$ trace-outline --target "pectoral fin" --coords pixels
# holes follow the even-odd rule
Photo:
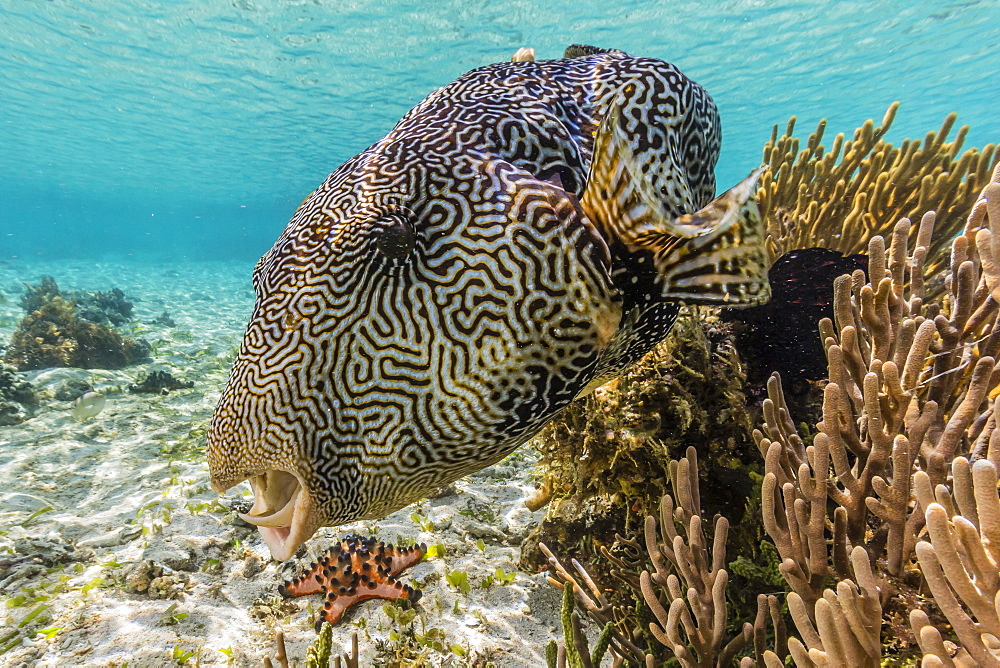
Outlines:
[[[620,117],[620,105],[615,104],[605,117],[596,136],[593,159],[586,189],[580,206],[609,239],[619,241],[631,251],[650,253],[657,276],[655,281],[663,298],[688,303],[738,305],[760,304],[769,298],[763,225],[753,196],[761,170],[757,171],[697,212],[679,215],[673,212],[693,208],[685,176],[672,158],[661,159],[650,150],[638,152]]]

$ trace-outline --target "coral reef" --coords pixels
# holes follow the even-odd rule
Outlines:
[[[264,656],[263,663],[264,668],[272,668],[276,665],[280,668],[288,668],[289,664],[286,645],[283,631],[277,630],[275,638],[275,653],[274,657],[268,656]]]
[[[315,642],[308,648],[305,660],[305,668],[326,668],[330,666],[334,668],[359,668],[358,636],[355,631],[351,636],[352,647],[350,652],[344,652],[338,655],[333,655],[332,640],[332,626],[325,625],[318,633]],[[275,657],[265,656],[262,663],[265,668],[272,668],[276,665],[280,668],[289,668],[290,664],[285,644],[284,633],[278,629],[275,639]]]
[[[124,292],[116,287],[109,291],[83,292],[70,291],[66,295],[76,302],[80,318],[96,324],[110,324],[119,327],[132,319],[133,304],[125,298]]]
[[[415,603],[421,598],[421,591],[399,583],[395,576],[419,562],[427,550],[425,545],[398,548],[378,542],[374,538],[364,539],[358,536],[348,536],[333,546],[301,574],[281,585],[278,592],[283,596],[292,597],[321,593],[325,595],[324,606],[317,617],[316,626],[318,632],[324,623],[337,624],[348,608],[361,601],[377,598],[392,600],[405,599]]]
[[[25,291],[21,296],[19,302],[23,310],[27,313],[31,313],[38,310],[54,298],[63,296],[62,295],[53,277],[49,276],[43,276],[38,285],[25,284]]]
[[[120,369],[148,358],[149,346],[144,342],[122,336],[116,331],[106,326],[91,323],[78,319],[74,304],[59,297],[53,297],[50,301],[24,318],[14,333],[4,360],[21,371],[61,366],[66,367]]]
[[[13,368],[0,362],[0,426],[7,426],[18,424],[31,417],[39,404],[36,394],[32,385]]]
[[[123,336],[109,326],[83,318],[75,301],[64,299],[52,277],[45,277],[39,286],[28,286],[21,299],[22,306],[29,311],[14,333],[4,359],[20,371],[53,367],[68,367],[118,369],[148,359],[150,348],[147,342]],[[107,293],[96,293],[92,300],[96,305],[88,311],[91,317],[111,322],[124,322],[125,312],[130,317],[131,305],[117,289]]]
[[[358,636],[356,632],[351,633],[351,651],[333,655],[332,634],[332,626],[324,625],[319,631],[314,642],[307,650],[305,661],[306,668],[359,668]],[[275,657],[265,656],[263,662],[264,668],[272,668],[276,665],[280,668],[289,668],[290,664],[285,643],[283,631],[277,630],[275,640]]]
[[[796,632],[785,640],[777,598],[760,597],[751,631],[754,659],[745,656],[740,665],[783,666],[785,653],[797,666],[854,665],[861,667],[918,660],[926,666],[1000,665],[1000,608],[997,545],[1000,541],[1000,502],[995,481],[1000,447],[996,401],[1000,389],[1000,168],[993,145],[959,155],[964,129],[954,142],[946,142],[954,117],[924,143],[906,141],[898,150],[881,139],[896,110],[893,106],[879,129],[868,122],[849,143],[839,137],[829,153],[820,144],[823,125],[801,153],[789,131],[766,148],[772,167],[759,200],[770,221],[772,261],[791,250],[813,262],[816,246],[844,253],[867,252],[867,271],[829,255],[836,277],[828,300],[810,291],[787,299],[758,324],[798,336],[816,336],[820,346],[800,354],[826,360],[801,397],[790,397],[777,374],[767,382],[762,425],[752,436],[765,463],[759,493],[763,525],[777,553],[777,572],[788,587],[787,610]],[[672,337],[621,379],[571,407],[544,432],[541,444],[545,477],[535,504],[550,508],[537,534],[563,554],[582,555],[572,575],[545,549],[560,582],[573,584],[577,603],[598,624],[615,621],[610,648],[620,661],[643,663],[632,647],[663,652],[649,666],[673,656],[684,665],[714,665],[722,646],[712,610],[720,610],[721,573],[756,572],[762,580],[729,588],[730,613],[749,625],[748,584],[755,594],[770,569],[764,549],[743,562],[743,551],[753,552],[754,531],[728,539],[740,557],[728,564],[715,558],[727,525],[716,520],[715,543],[709,552],[701,520],[671,535],[669,514],[684,527],[684,515],[669,502],[659,521],[647,520],[643,541],[608,538],[611,532],[634,536],[636,513],[652,514],[641,492],[655,498],[671,470],[664,462],[686,441],[698,447],[708,494],[689,514],[702,518],[716,513],[739,518],[741,490],[728,508],[711,497],[727,487],[727,461],[745,478],[756,474],[735,440],[713,441],[716,432],[698,428],[697,408],[708,408],[712,420],[738,433],[751,414],[744,405],[722,412],[711,391],[741,398],[755,396],[743,379],[739,357],[756,351],[717,323],[701,325],[681,319]],[[784,380],[801,384],[801,367],[791,360]],[[728,372],[701,363],[707,354],[714,364],[729,356]],[[743,530],[757,526],[754,512],[733,525]],[[627,586],[608,588],[608,567]],[[586,547],[591,537],[605,560],[598,560]],[[810,268],[791,266],[792,283]],[[784,320],[788,310],[801,311],[802,319]],[[524,545],[526,561],[535,554],[531,542]],[[727,355],[712,347],[725,338]],[[924,213],[917,224],[901,216]],[[784,343],[767,342],[779,355]]]
[[[133,303],[125,298],[124,292],[117,288],[105,292],[99,291],[61,291],[53,277],[43,276],[38,286],[27,284],[19,302],[27,314],[40,309],[54,298],[59,297],[76,303],[78,318],[95,324],[121,326],[132,319]]]
[[[156,370],[151,372],[143,379],[137,383],[130,384],[128,387],[129,392],[135,394],[168,394],[171,390],[186,389],[192,388],[194,385],[193,381],[180,381],[168,372]]]
[[[822,317],[831,317],[832,278],[863,267],[868,238],[878,235],[888,237],[896,222],[906,216],[921,216],[926,210],[936,210],[938,234],[932,239],[927,260],[932,278],[927,294],[936,294],[942,287],[936,276],[950,239],[960,230],[967,212],[1000,156],[993,144],[960,153],[968,127],[961,128],[953,141],[946,141],[957,117],[952,113],[937,132],[929,132],[924,142],[907,140],[897,148],[883,139],[898,110],[893,104],[878,127],[868,120],[846,143],[843,134],[837,135],[829,152],[821,142],[827,125],[824,119],[806,141],[804,150],[793,134],[796,120],[793,116],[781,138],[776,125],[764,150],[765,169],[756,198],[766,223],[772,297],[768,304],[726,312],[725,319],[736,323],[736,346],[747,365],[748,392],[757,398],[772,370],[780,372],[785,380],[784,394],[798,418],[813,421],[819,400],[812,384],[825,378],[825,362],[816,326]],[[772,327],[778,317],[787,327]]]
[[[983,546],[1000,505],[994,478],[998,447],[996,403],[1000,380],[995,361],[1000,351],[1000,243],[1000,166],[969,214],[963,233],[954,239],[942,298],[926,299],[927,266],[936,215],[926,213],[913,236],[908,219],[896,224],[887,250],[880,235],[869,241],[869,282],[859,271],[835,281],[835,319],[821,322],[830,382],[824,387],[823,416],[810,445],[800,435],[784,402],[778,378],[769,383],[764,425],[754,436],[766,461],[762,497],[764,523],[782,558],[780,569],[791,590],[787,603],[802,640],[791,638],[788,645],[798,666],[847,664],[876,667],[887,653],[898,661],[918,641],[925,652],[924,665],[949,665],[950,655],[938,656],[944,641],[928,629],[930,616],[942,613],[950,621],[959,645],[981,665],[993,665],[985,658],[996,650],[997,558]],[[883,648],[879,629],[893,627],[893,644]],[[907,618],[914,627],[916,638],[898,638]],[[923,579],[935,597],[927,601],[918,596]],[[837,579],[836,591],[827,587],[830,577]]]

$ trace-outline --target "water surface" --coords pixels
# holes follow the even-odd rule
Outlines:
[[[0,0],[0,258],[133,256],[173,259],[231,256],[252,260],[268,247],[301,200],[338,164],[382,136],[406,110],[435,88],[477,66],[506,59],[520,46],[534,47],[541,58],[558,57],[568,43],[588,43],[672,61],[709,90],[720,106],[724,133],[719,186],[730,185],[756,165],[772,125],[798,113],[804,131],[826,116],[835,130],[851,130],[867,118],[879,118],[892,100],[903,102],[891,137],[922,136],[953,110],[972,127],[967,146],[1000,141],[995,82],[1000,40],[1000,5],[992,1],[726,1],[624,2],[511,0],[412,2],[213,0],[154,2],[146,0]]]

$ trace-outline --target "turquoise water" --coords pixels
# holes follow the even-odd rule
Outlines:
[[[188,2],[0,0],[0,258],[90,258],[128,256],[174,260],[224,257],[252,261],[270,245],[300,201],[340,163],[383,135],[405,111],[435,88],[477,66],[506,59],[521,46],[534,47],[539,58],[558,57],[568,43],[587,43],[670,60],[709,90],[720,107],[724,138],[718,173],[720,186],[728,186],[756,166],[772,125],[798,113],[803,133],[827,116],[833,130],[850,130],[869,117],[879,118],[893,99],[903,103],[890,137],[923,136],[953,110],[971,129],[967,146],[1000,141],[996,80],[1000,47],[1000,6],[992,0],[953,2],[763,2],[667,2],[495,1],[386,2],[219,0]]]

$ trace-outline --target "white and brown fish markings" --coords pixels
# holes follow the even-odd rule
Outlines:
[[[703,89],[665,61],[572,46],[564,59],[503,63],[476,69],[433,93],[407,114],[385,138],[340,167],[304,201],[279,239],[254,270],[257,304],[210,431],[208,454],[214,488],[219,492],[250,478],[256,502],[245,518],[259,525],[275,559],[288,559],[318,527],[383,516],[439,486],[499,460],[535,434],[561,408],[637,360],[667,334],[681,302],[749,304],[768,298],[761,226],[752,199],[754,176],[713,202],[720,130],[715,104]]]

